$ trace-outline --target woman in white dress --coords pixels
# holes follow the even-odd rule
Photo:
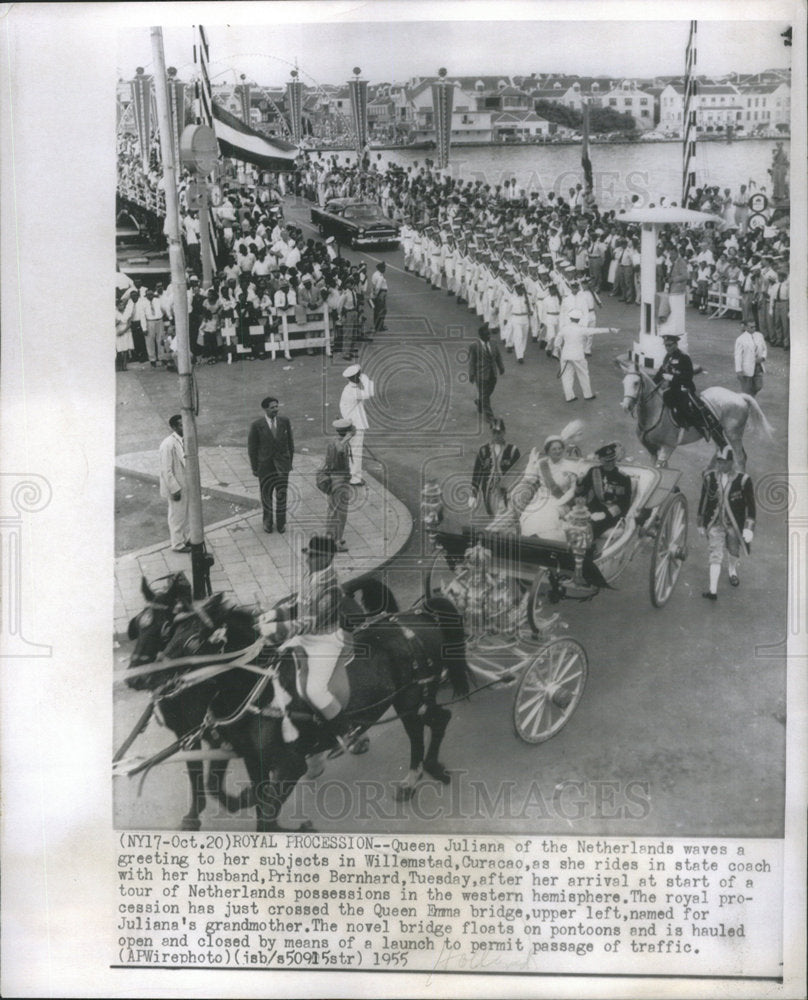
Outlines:
[[[559,435],[551,435],[544,443],[544,456],[538,457],[537,449],[533,449],[527,466],[535,468],[539,480],[537,488],[532,498],[520,515],[520,528],[522,536],[534,536],[551,541],[566,542],[566,537],[561,516],[573,498],[577,482],[577,464],[565,457],[565,443]]]

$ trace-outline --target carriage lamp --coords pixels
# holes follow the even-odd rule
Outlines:
[[[427,531],[432,532],[437,530],[443,519],[443,499],[440,485],[434,481],[427,481],[422,489],[421,498],[421,516],[422,522]]]
[[[584,497],[577,497],[574,505],[564,518],[564,530],[566,538],[575,560],[574,575],[574,581],[577,586],[586,586],[582,571],[584,559],[593,542],[593,532],[590,513],[586,506]]]

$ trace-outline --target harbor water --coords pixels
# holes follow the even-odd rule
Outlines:
[[[642,206],[658,202],[661,196],[678,203],[681,196],[682,142],[595,143],[590,146],[595,196],[602,209],[619,208],[629,204],[633,195],[638,195]],[[518,187],[545,195],[552,191],[565,197],[569,188],[583,179],[580,144],[511,144],[499,146],[452,146],[448,172],[465,180],[480,180],[493,186],[515,178]],[[772,187],[768,172],[777,140],[769,139],[727,141],[722,139],[698,143],[697,184],[730,188],[734,196],[742,184],[747,184],[752,192],[762,190],[770,194]],[[426,158],[435,159],[435,150],[371,150],[371,159],[381,167],[391,162],[406,166],[422,166]],[[355,162],[355,155],[342,151],[337,154],[339,164]],[[789,143],[786,138],[783,145],[788,156]],[[323,151],[321,157],[331,155]]]

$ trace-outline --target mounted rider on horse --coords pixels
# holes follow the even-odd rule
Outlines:
[[[685,429],[692,427],[702,434],[705,440],[714,442],[719,449],[725,447],[727,443],[722,426],[708,406],[702,401],[696,390],[694,383],[694,367],[690,356],[679,349],[680,334],[664,333],[662,339],[667,352],[660,367],[653,377],[654,382],[659,386],[664,386],[662,398],[677,425]]]

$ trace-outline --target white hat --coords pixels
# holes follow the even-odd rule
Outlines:
[[[334,243],[335,242],[335,238],[333,236],[329,236],[325,241],[326,245],[329,245]]]
[[[346,368],[343,372],[343,377],[350,379],[360,373],[361,369],[359,364],[352,364]]]

